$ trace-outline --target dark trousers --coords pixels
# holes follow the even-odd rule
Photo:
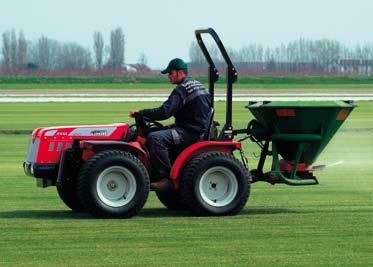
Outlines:
[[[171,166],[168,149],[172,148],[176,148],[182,146],[187,146],[198,141],[200,137],[198,134],[194,134],[189,132],[182,128],[178,127],[174,127],[167,129],[161,130],[149,133],[147,137],[147,144],[149,151],[150,157],[150,161],[153,175],[159,176],[161,178],[169,178],[169,174],[171,169]]]

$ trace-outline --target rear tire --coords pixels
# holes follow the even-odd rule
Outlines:
[[[216,216],[229,215],[234,215],[241,211],[247,202],[250,191],[250,177],[248,172],[241,162],[231,155],[220,152],[209,152],[200,155],[192,159],[186,166],[181,176],[180,183],[180,191],[182,200],[195,215],[212,215]]]
[[[129,218],[137,214],[143,207],[147,199],[149,191],[149,178],[148,173],[141,161],[131,154],[123,151],[112,150],[110,151],[104,151],[97,154],[85,162],[80,172],[78,180],[78,194],[80,199],[87,211],[95,217],[104,218],[114,217],[117,218]]]
[[[171,191],[156,191],[156,194],[158,198],[163,205],[170,210],[186,210],[187,208],[185,204],[184,205],[181,199],[180,192],[178,191],[173,190]]]

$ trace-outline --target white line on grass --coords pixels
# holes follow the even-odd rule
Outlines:
[[[168,97],[168,94],[146,94],[132,93],[130,94],[126,93],[120,94],[122,93],[57,93],[35,94],[24,94],[20,93],[14,94],[1,94],[0,92],[0,97],[9,97],[13,98],[14,97],[161,97],[165,98]],[[265,93],[267,94],[259,93],[243,93],[241,94],[233,94],[234,97],[249,97],[253,96],[258,97],[334,97],[347,96],[345,97],[353,96],[357,96],[361,97],[372,96],[373,98],[373,94],[359,93],[354,94],[338,93]],[[218,93],[214,96],[221,97],[225,97],[225,94]]]

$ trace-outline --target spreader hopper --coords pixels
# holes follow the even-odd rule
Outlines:
[[[316,177],[313,176],[313,170],[312,165],[340,127],[355,106],[353,103],[341,101],[325,101],[321,102],[311,101],[304,101],[282,102],[273,102],[249,103],[248,108],[254,116],[256,120],[250,122],[248,131],[251,135],[251,139],[259,144],[262,148],[262,153],[258,168],[254,173],[258,180],[263,180],[263,167],[266,155],[273,155],[272,171],[265,176],[266,180],[270,179],[271,182],[284,182],[293,185],[305,185],[317,183]],[[272,152],[268,150],[270,141],[272,144]]]

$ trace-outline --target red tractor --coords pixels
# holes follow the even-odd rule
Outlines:
[[[153,171],[149,163],[149,155],[146,144],[146,136],[149,131],[156,130],[163,125],[137,114],[135,118],[136,124],[131,126],[125,123],[102,125],[72,126],[40,128],[33,131],[27,159],[23,166],[26,174],[35,177],[39,187],[56,186],[59,195],[68,207],[77,212],[88,212],[96,217],[115,217],[128,218],[137,214],[143,207],[147,199]],[[200,47],[209,65],[209,93],[214,101],[214,84],[220,77],[201,37],[202,34],[211,34],[227,64],[227,84],[226,121],[219,135],[217,135],[212,108],[208,130],[198,142],[187,147],[170,150],[172,165],[170,177],[173,182],[173,190],[156,192],[159,199],[167,208],[188,210],[197,215],[235,215],[245,206],[249,196],[251,176],[248,171],[241,148],[241,143],[233,140],[234,132],[232,128],[232,84],[237,80],[237,72],[216,32],[212,28],[195,32]],[[235,159],[233,151],[241,152],[242,160]]]
[[[212,108],[208,127],[200,141],[187,147],[178,147],[169,151],[172,162],[170,177],[173,182],[173,190],[155,192],[166,208],[188,210],[197,215],[235,215],[245,206],[249,196],[251,183],[265,181],[274,184],[281,183],[294,186],[305,185],[317,185],[318,181],[313,174],[323,166],[311,166],[355,107],[352,101],[279,101],[249,102],[247,107],[255,118],[249,122],[246,129],[232,130],[232,86],[237,78],[237,73],[221,41],[213,29],[195,31],[198,43],[209,65],[209,91],[213,104],[214,96],[214,85],[220,76],[201,37],[202,34],[210,34],[215,41],[227,65],[226,122],[218,136]],[[162,128],[161,124],[138,114],[135,118],[136,124],[131,126],[124,123],[105,125],[76,126],[41,128],[35,130],[32,135],[27,160],[24,164],[26,174],[35,177],[40,187],[55,186],[63,202],[74,211],[91,213],[94,217],[114,217],[129,218],[138,213],[146,202],[149,191],[149,184],[154,178],[154,172],[151,168],[146,143],[146,137],[149,132]],[[257,167],[248,172],[247,161],[241,148],[241,141],[248,138],[259,146],[261,151]],[[273,158],[269,171],[264,171],[265,162],[268,156]],[[233,137],[239,134],[247,135],[238,141],[233,141]],[[240,161],[233,155],[236,150],[242,156]]]

